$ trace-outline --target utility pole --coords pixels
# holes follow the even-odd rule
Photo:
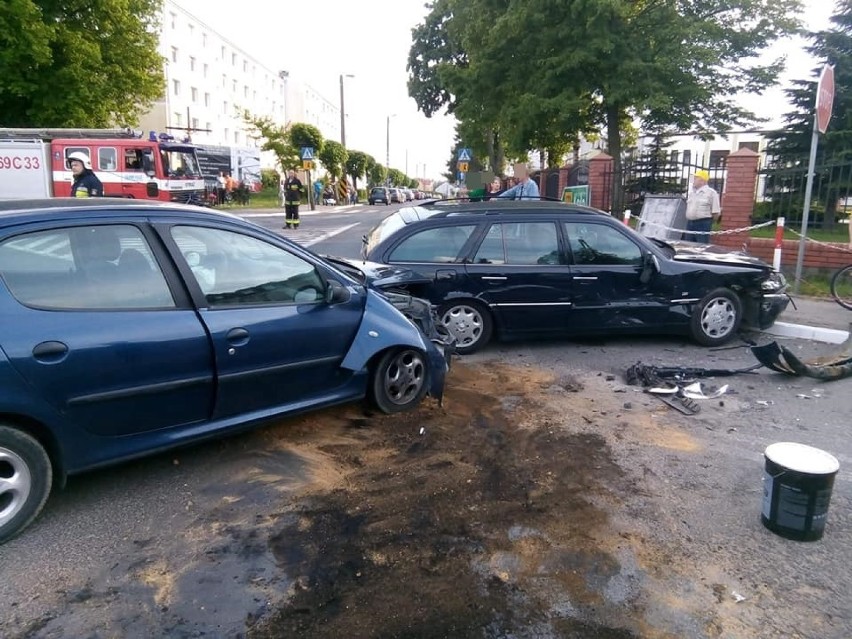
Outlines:
[[[340,103],[340,112],[341,134],[341,143],[344,148],[346,148],[345,128],[345,113],[344,90],[344,77],[353,78],[356,76],[350,74],[340,74],[339,77]]]

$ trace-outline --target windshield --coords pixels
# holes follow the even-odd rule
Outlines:
[[[161,156],[165,175],[170,178],[200,178],[202,175],[194,149],[174,149],[170,150],[161,148]]]

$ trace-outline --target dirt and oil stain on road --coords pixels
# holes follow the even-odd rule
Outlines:
[[[286,603],[253,624],[248,636],[260,639],[279,637],[582,637],[615,638],[675,636],[657,631],[643,620],[642,573],[650,549],[637,548],[636,538],[613,529],[609,514],[619,508],[632,483],[614,461],[607,440],[592,427],[598,419],[616,422],[621,399],[607,393],[581,393],[583,384],[573,379],[556,380],[541,370],[494,366],[454,369],[444,408],[429,402],[417,411],[389,417],[364,417],[351,410],[337,414],[336,436],[329,442],[328,414],[300,421],[296,446],[313,458],[317,485],[283,513],[270,544],[278,565],[293,578]],[[671,441],[657,426],[644,424],[648,437]],[[681,436],[674,445],[692,446]]]
[[[215,473],[184,471],[202,483],[185,488],[185,508],[147,537],[131,540],[121,555],[79,583],[62,583],[57,602],[20,600],[10,638],[133,636],[285,638],[484,638],[717,639],[782,636],[806,606],[775,601],[779,586],[766,579],[747,584],[756,605],[743,607],[731,598],[731,584],[757,572],[736,570],[744,554],[726,529],[716,533],[700,527],[705,515],[695,501],[728,499],[694,430],[701,421],[687,419],[646,395],[626,388],[612,375],[589,373],[576,377],[535,367],[492,362],[453,367],[443,407],[429,399],[416,411],[385,417],[355,404],[313,413],[176,456],[221,465]],[[730,398],[724,411],[745,410]],[[838,622],[826,615],[817,620],[829,628]]]

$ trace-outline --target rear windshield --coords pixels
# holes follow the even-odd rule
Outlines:
[[[374,247],[386,239],[408,224],[414,222],[427,219],[440,211],[427,209],[423,207],[405,207],[387,217],[378,224],[369,234],[365,236],[364,246],[362,248],[362,256],[365,257],[371,252]]]

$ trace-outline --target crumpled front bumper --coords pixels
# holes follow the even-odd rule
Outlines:
[[[434,347],[427,352],[430,361],[431,377],[430,394],[440,402],[442,398],[445,375],[451,366],[452,356],[455,352],[455,340],[438,318],[435,306],[427,300],[404,293],[384,290],[380,293],[396,308],[418,327],[421,332]]]

